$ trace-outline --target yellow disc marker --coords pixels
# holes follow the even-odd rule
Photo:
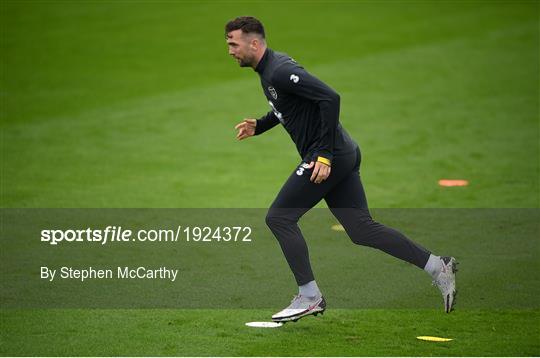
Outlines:
[[[446,342],[451,341],[453,340],[449,338],[445,338],[430,336],[418,336],[417,339],[426,341],[437,342]]]
[[[331,228],[332,230],[337,231],[345,231],[344,227],[342,225],[338,224],[334,225]]]

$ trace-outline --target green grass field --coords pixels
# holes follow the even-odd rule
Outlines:
[[[440,298],[424,273],[372,250],[328,239],[334,232],[304,228],[318,277],[332,306],[323,317],[311,318],[270,331],[244,327],[246,320],[266,320],[279,306],[240,309],[233,306],[195,309],[84,309],[8,308],[3,294],[0,325],[0,355],[110,355],[285,356],[417,355],[540,356],[538,209],[540,205],[539,169],[539,2],[406,1],[368,2],[253,2],[1,1],[0,6],[1,42],[1,208],[22,208],[267,208],[299,158],[286,132],[278,127],[260,137],[236,142],[233,126],[244,117],[257,117],[269,111],[255,72],[241,68],[228,56],[223,34],[224,22],[238,15],[257,15],[266,26],[269,47],[285,52],[341,93],[341,121],[363,150],[362,176],[371,208],[426,208],[433,219],[417,224],[406,220],[389,222],[436,252],[455,254],[461,263],[459,275],[460,294],[456,312],[444,315]],[[251,262],[235,267],[236,281],[220,281],[244,294],[238,307],[246,307],[251,294],[285,303],[295,292],[293,280],[270,233],[266,231],[268,254],[260,259],[276,265],[262,268]],[[204,250],[192,250],[188,263],[224,264],[229,261]],[[441,188],[436,183],[441,178],[468,179],[471,185],[463,188]],[[9,241],[3,216],[1,244],[5,253],[18,250],[16,241]],[[1,266],[3,283],[25,275],[11,270],[4,255]],[[451,337],[455,340],[441,344],[416,341],[418,334]],[[445,221],[448,211],[437,208],[464,208],[463,222]],[[490,210],[505,218],[504,225],[489,219]],[[476,221],[479,207],[488,210]],[[204,287],[204,283],[192,281],[193,287]]]
[[[3,320],[10,330],[4,337],[10,341],[7,353],[11,355],[98,355],[158,356],[162,355],[203,356],[338,356],[387,356],[391,355],[406,356],[471,356],[538,355],[538,330],[537,323],[540,318],[537,310],[468,310],[445,316],[434,310],[392,310],[388,309],[352,310],[337,309],[327,313],[324,318],[271,330],[256,330],[242,325],[257,316],[261,319],[272,311],[238,310],[125,310],[105,311],[101,310],[33,311],[14,312]],[[431,343],[418,341],[414,337],[427,334],[431,335],[452,336],[454,341],[443,343]]]

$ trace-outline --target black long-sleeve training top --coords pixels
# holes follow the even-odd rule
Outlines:
[[[258,135],[272,128],[281,122],[293,140],[301,157],[307,162],[316,161],[319,156],[332,161],[333,157],[343,155],[356,150],[357,145],[339,123],[340,97],[334,90],[308,72],[288,55],[267,48],[255,70],[259,74],[264,93],[268,100],[271,110],[264,116],[257,120],[255,135]]]

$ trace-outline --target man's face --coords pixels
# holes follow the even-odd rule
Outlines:
[[[253,64],[255,57],[255,50],[253,46],[255,40],[254,40],[253,36],[243,33],[240,29],[229,32],[227,35],[228,52],[231,56],[235,58],[241,67],[249,67]]]

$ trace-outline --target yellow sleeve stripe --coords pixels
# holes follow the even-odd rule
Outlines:
[[[318,155],[317,162],[318,162],[322,163],[328,166],[331,166],[331,161],[326,158],[319,156]]]

